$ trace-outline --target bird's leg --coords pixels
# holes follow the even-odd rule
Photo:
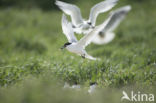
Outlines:
[[[84,60],[85,58],[85,54],[82,54],[81,56]]]

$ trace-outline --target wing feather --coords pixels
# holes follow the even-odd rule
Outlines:
[[[95,27],[90,33],[86,35],[81,39],[78,41],[78,44],[84,48],[91,43],[91,42],[94,38],[99,32],[99,30],[100,32],[102,28],[103,30],[103,23],[102,25]]]
[[[113,32],[114,28],[115,30],[116,28],[125,17],[128,12],[130,11],[131,7],[132,6],[127,5],[129,6],[125,6],[118,9],[112,12],[111,13],[111,14],[105,22],[104,20],[103,26],[102,24],[103,28],[98,34],[100,35],[96,35],[96,37],[91,41],[97,44],[105,44],[110,42],[114,39],[115,35]]]
[[[131,6],[127,5],[129,6],[125,6],[118,9],[112,12],[111,13],[111,14],[108,19],[110,20],[107,22],[107,24],[102,31],[105,32],[112,32],[114,29],[115,31],[115,29],[125,17],[127,13],[131,10]]]
[[[77,42],[77,40],[75,36],[74,37],[74,32],[72,26],[73,25],[69,22],[68,21],[65,15],[63,13],[62,18],[62,28],[63,32],[67,38],[70,43]]]
[[[96,19],[99,14],[105,12],[109,10],[115,6],[118,0],[107,0],[103,1],[97,4],[91,8],[89,19],[89,23],[90,21],[94,27],[96,23]]]
[[[78,26],[83,23],[83,21],[80,10],[76,5],[71,4],[60,1],[57,0],[55,3],[62,11],[68,15],[72,16],[71,17],[72,22],[74,26]]]

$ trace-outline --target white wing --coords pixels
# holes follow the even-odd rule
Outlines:
[[[92,42],[96,44],[106,44],[110,42],[114,39],[115,35],[113,32],[113,31],[120,23],[124,18],[129,11],[130,11],[131,7],[129,6],[125,6],[123,7],[118,9],[112,12],[108,19],[102,24],[105,24],[103,28],[99,33],[99,35],[98,35],[94,38]]]
[[[106,26],[105,27],[102,31],[105,32],[112,32],[120,23],[125,17],[127,13],[131,10],[131,6],[127,5],[129,6],[125,6],[118,9],[112,12],[111,13],[110,17],[107,19],[110,19]]]
[[[78,45],[82,46],[84,49],[88,44],[92,43],[91,42],[94,38],[99,32],[100,31],[103,29],[103,23],[102,25],[95,27],[90,33],[86,35],[81,39],[78,41]]]
[[[74,32],[72,26],[73,25],[69,22],[68,21],[65,15],[63,13],[62,18],[62,28],[63,32],[66,36],[68,40],[70,43],[75,42],[77,42],[77,40],[75,36],[74,37]]]
[[[68,15],[70,15],[72,20],[72,22],[74,26],[78,26],[83,23],[83,21],[80,10],[76,5],[74,5],[60,1],[56,1],[55,3],[62,11]]]
[[[106,0],[104,1],[99,3],[92,7],[90,12],[89,21],[90,22],[91,22],[94,27],[96,23],[96,19],[99,14],[105,12],[109,10],[116,5],[116,4],[118,0]]]

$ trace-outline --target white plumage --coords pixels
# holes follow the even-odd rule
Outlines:
[[[114,7],[118,0],[106,0],[104,1],[99,3],[92,7],[89,18],[87,21],[82,18],[80,10],[77,6],[67,3],[60,1],[56,1],[56,5],[65,13],[62,17],[62,28],[63,32],[67,38],[68,40],[68,42],[63,45],[62,49],[65,48],[69,51],[73,53],[77,54],[83,57],[83,58],[87,58],[93,60],[97,60],[97,59],[89,55],[88,54],[85,49],[85,47],[89,45],[92,42],[99,45],[108,43],[114,39],[115,35],[115,33],[113,32],[120,23],[124,18],[129,11],[131,10],[131,6],[125,6],[111,12],[109,16],[101,25],[97,26],[95,26],[97,17],[100,13],[105,12],[109,10],[113,7]],[[84,37],[83,37],[78,41],[74,34],[74,32],[78,33],[82,33],[85,34]],[[71,17],[71,22],[68,21],[65,15],[66,14],[72,16]]]
[[[120,23],[125,17],[127,13],[131,10],[131,6],[127,5],[129,6],[125,6],[120,8],[116,10],[111,12],[109,17],[108,18],[104,23],[103,25],[105,25],[103,29],[100,31],[98,35],[96,35],[96,36],[93,40],[92,42],[96,44],[105,44],[110,42],[114,39],[115,35],[115,33],[113,32]]]
[[[83,57],[83,58],[87,58],[93,60],[97,60],[97,59],[91,56],[86,52],[85,47],[89,45],[94,37],[95,37],[102,28],[104,26],[98,26],[94,28],[96,29],[93,29],[90,33],[86,35],[78,41],[77,40],[75,36],[74,35],[73,30],[71,24],[72,23],[69,23],[65,15],[63,13],[62,20],[62,25],[63,33],[64,33],[68,40],[68,42],[64,44],[64,47],[63,45],[62,49],[65,48],[69,51],[73,53],[75,53]]]
[[[55,4],[66,14],[71,16],[72,24],[72,26],[74,30],[74,32],[81,34],[81,33],[85,34],[88,33],[88,29],[94,28],[94,27],[96,23],[96,19],[99,14],[105,12],[109,10],[116,5],[116,4],[118,0],[106,0],[99,3],[95,5],[91,8],[90,15],[88,20],[83,20],[80,9],[75,5],[67,3],[60,1],[57,0]]]

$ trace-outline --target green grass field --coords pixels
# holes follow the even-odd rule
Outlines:
[[[129,4],[133,7],[126,18],[116,30],[116,37],[110,44],[100,46],[92,44],[87,47],[87,52],[95,57],[101,58],[101,61],[91,61],[80,57],[74,54],[70,53],[66,50],[62,51],[58,49],[68,40],[62,33],[61,22],[62,13],[60,10],[44,11],[36,8],[32,9],[6,8],[1,8],[0,11],[0,103],[44,103],[50,103],[54,102],[58,103],[73,103],[87,102],[94,103],[98,101],[101,103],[104,101],[109,101],[118,103],[123,89],[131,90],[132,89],[141,90],[146,87],[145,91],[153,91],[156,84],[156,12],[156,0],[144,0],[136,2],[133,0],[120,0],[119,4],[113,9]],[[90,8],[99,1],[88,2],[86,1],[79,1],[75,3],[81,8],[83,17],[88,18]],[[102,88],[98,94],[92,97],[83,92],[89,87],[89,82],[97,82],[99,90]],[[65,82],[72,84],[77,83],[82,85],[82,92],[67,91],[61,90]],[[98,20],[98,25],[108,17],[108,13],[99,15]],[[77,38],[83,37],[81,35]],[[115,97],[113,99],[109,97]]]

